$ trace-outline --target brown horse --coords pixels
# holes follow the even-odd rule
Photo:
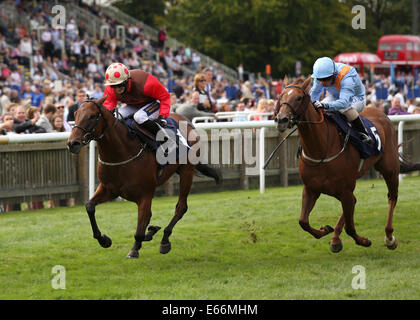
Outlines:
[[[99,155],[97,172],[100,183],[93,196],[86,204],[86,208],[90,221],[94,237],[102,247],[107,248],[111,246],[112,242],[110,238],[101,234],[95,219],[95,209],[96,205],[112,200],[120,196],[125,199],[134,202],[138,205],[138,219],[137,228],[134,236],[135,242],[127,257],[132,258],[138,258],[142,242],[152,240],[153,236],[161,227],[150,226],[146,235],[146,229],[151,218],[151,207],[156,188],[164,183],[177,171],[180,177],[179,197],[174,216],[164,231],[159,251],[164,254],[169,252],[171,248],[169,238],[175,225],[183,216],[187,209],[187,199],[196,169],[204,175],[214,178],[217,184],[221,177],[218,171],[208,166],[201,164],[193,165],[188,160],[186,164],[175,163],[166,165],[162,170],[158,179],[158,164],[156,158],[155,151],[150,148],[136,136],[132,135],[125,124],[117,119],[109,110],[105,109],[102,105],[106,97],[96,100],[86,100],[76,113],[75,125],[68,140],[69,151],[78,154],[81,148],[92,140],[96,140]],[[170,114],[177,122],[189,120],[180,115]],[[188,133],[195,128],[187,121],[187,132],[183,133],[187,137],[193,136]],[[188,142],[193,146],[198,140]]]
[[[285,87],[277,102],[275,120],[277,124],[277,128],[280,132],[297,125],[299,138],[302,148],[302,153],[299,163],[300,176],[303,182],[302,206],[299,223],[302,228],[318,239],[334,232],[329,246],[334,253],[342,250],[342,243],[339,237],[344,225],[346,233],[352,237],[358,245],[368,247],[372,244],[368,238],[357,235],[353,218],[356,199],[353,193],[357,180],[373,167],[381,173],[386,182],[388,189],[388,217],[385,229],[385,244],[390,249],[396,249],[397,241],[393,234],[393,213],[397,202],[400,170],[406,172],[418,170],[418,165],[399,160],[397,138],[393,125],[387,116],[375,108],[365,108],[361,114],[374,124],[381,139],[383,154],[372,156],[361,161],[359,152],[352,144],[347,142],[333,121],[324,116],[323,110],[315,109],[310,100],[309,91],[311,80],[310,76],[306,80],[298,79],[291,85]],[[321,193],[337,198],[341,203],[343,212],[334,229],[327,225],[317,230],[309,225],[309,215]]]

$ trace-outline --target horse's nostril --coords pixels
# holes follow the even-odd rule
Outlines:
[[[78,141],[71,141],[73,142],[69,142],[67,146],[69,151],[73,153],[79,153],[82,146],[82,143]]]

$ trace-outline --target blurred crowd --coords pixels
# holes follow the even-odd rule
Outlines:
[[[70,131],[75,112],[86,97],[101,98],[104,90],[104,73],[109,64],[118,61],[133,69],[140,68],[156,76],[171,94],[171,111],[182,114],[191,120],[198,117],[206,121],[236,121],[272,119],[276,98],[282,90],[283,81],[246,74],[242,65],[238,65],[238,81],[232,82],[217,65],[204,67],[197,51],[188,47],[180,46],[174,50],[166,45],[166,26],[161,26],[156,40],[146,37],[140,25],[125,25],[125,31],[128,41],[123,42],[117,35],[117,21],[104,15],[95,4],[88,6],[79,1],[79,7],[100,18],[110,27],[109,32],[101,40],[90,37],[86,26],[74,16],[67,17],[65,31],[51,27],[54,16],[51,11],[54,1],[16,1],[4,1],[13,5],[17,11],[27,17],[29,24],[22,24],[12,20],[8,11],[0,3],[0,134],[22,134]],[[397,72],[393,82],[389,76],[381,74],[363,77],[367,95],[367,107],[380,108],[385,114],[420,114],[420,94],[419,82],[415,82],[411,73]],[[237,112],[224,118],[219,112]]]

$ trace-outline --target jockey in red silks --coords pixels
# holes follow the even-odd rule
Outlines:
[[[167,124],[165,119],[169,116],[170,110],[170,95],[164,86],[153,75],[139,69],[129,70],[123,63],[113,63],[107,68],[105,76],[105,83],[106,87],[104,93],[107,98],[103,104],[107,109],[112,111],[117,105],[118,101],[126,104],[125,107],[119,108],[119,112],[124,119],[133,116],[134,121],[156,137],[159,130]]]

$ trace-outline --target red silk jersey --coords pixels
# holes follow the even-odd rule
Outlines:
[[[134,70],[130,70],[130,78],[128,81],[128,86],[125,93],[121,95],[117,95],[110,85],[105,87],[104,96],[108,95],[108,96],[103,105],[109,110],[113,110],[117,105],[118,101],[131,105],[135,105],[140,108],[149,103],[159,100],[160,102],[160,107],[159,114],[166,118],[169,116],[170,110],[170,97],[169,93],[163,85],[153,75],[138,69]]]

